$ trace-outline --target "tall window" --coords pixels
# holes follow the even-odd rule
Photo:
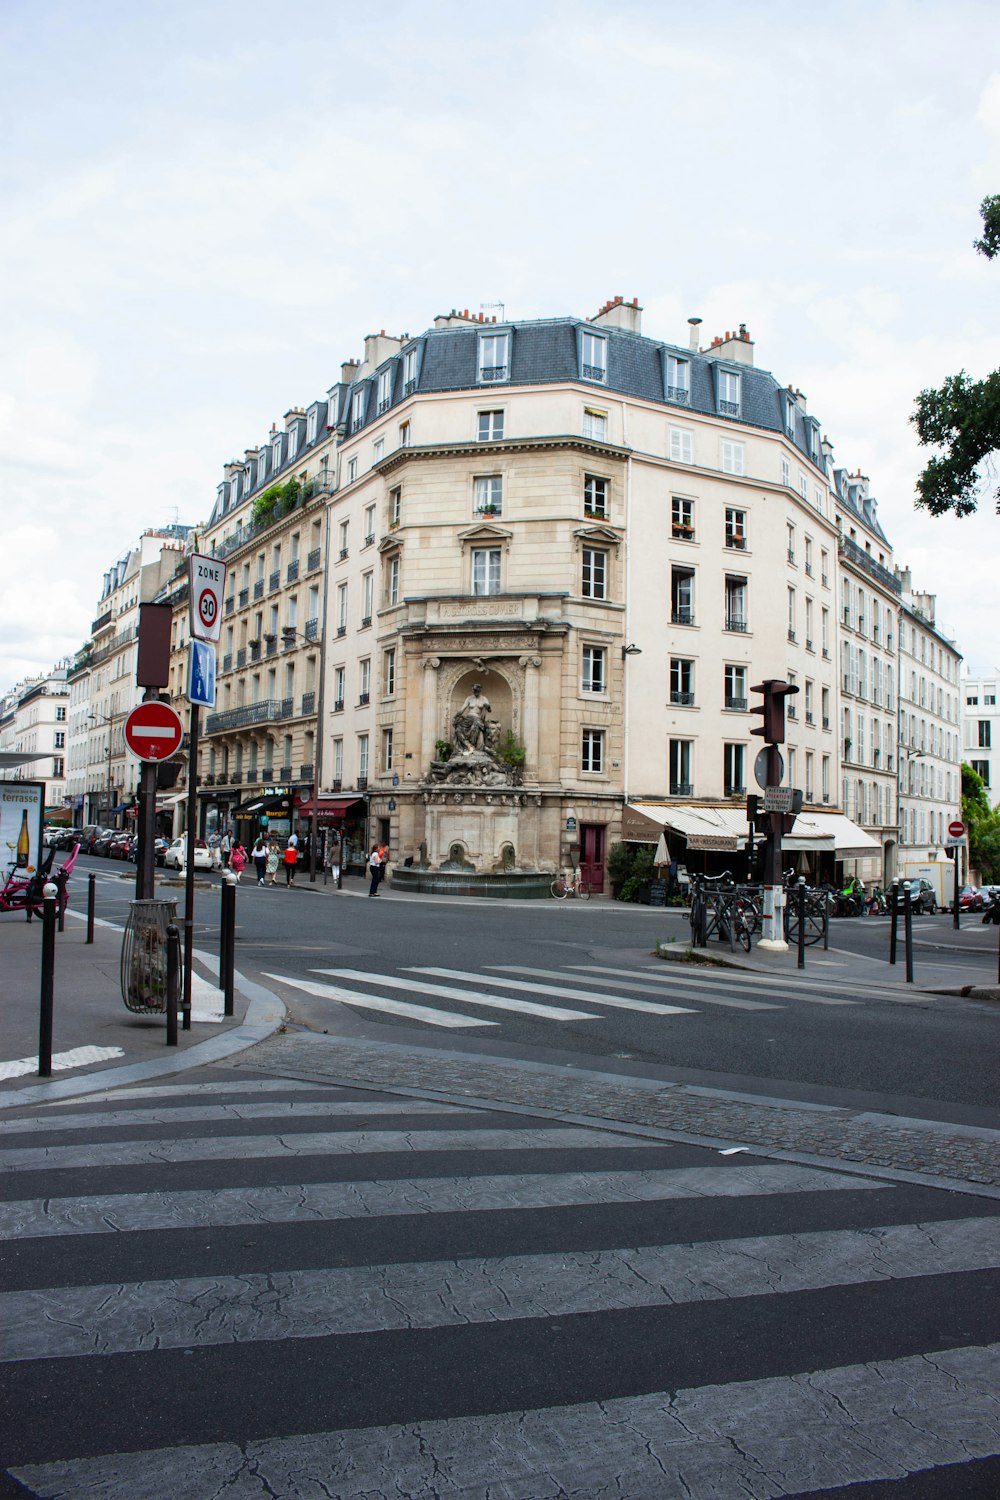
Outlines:
[[[725,581],[725,630],[744,632],[748,630],[748,585],[747,578],[727,575]]]
[[[383,665],[384,694],[391,697],[395,694],[396,682],[396,648],[389,648],[384,652]]]
[[[674,566],[671,570],[671,623],[677,625],[692,625],[694,621],[694,573],[693,569]]]
[[[728,549],[745,550],[747,545],[747,512],[740,508],[727,507],[725,513],[725,544]]]
[[[608,553],[602,549],[584,547],[582,557],[582,571],[581,590],[583,597],[604,600],[607,596],[607,569]]]
[[[734,372],[719,370],[718,375],[719,411],[724,414],[734,416],[740,416],[740,375]]]
[[[724,676],[725,708],[730,710],[745,711],[747,707],[747,670],[745,666],[737,665],[726,665]]]
[[[796,641],[796,592],[794,588],[789,587],[787,590],[787,630],[788,640],[792,642]]]
[[[607,364],[607,342],[605,338],[583,331],[581,341],[581,373],[585,379],[604,382],[606,378]]]
[[[502,501],[502,476],[498,475],[477,476],[474,481],[474,508],[477,515],[501,515]]]
[[[386,575],[386,601],[388,606],[396,606],[399,601],[400,558],[397,554],[388,559]]]
[[[495,441],[502,440],[504,435],[504,412],[500,410],[487,410],[478,412],[478,440],[483,441]]]
[[[333,775],[335,787],[339,788],[342,782],[343,774],[343,738],[336,738],[333,742]]]
[[[364,514],[364,545],[371,545],[375,539],[375,529],[376,507],[373,503],[365,507]]]
[[[401,517],[401,486],[396,486],[389,490],[388,503],[388,513],[390,526],[396,526],[400,523]]]
[[[670,796],[692,796],[693,786],[691,776],[692,754],[692,742],[688,740],[669,739],[669,784]]]
[[[671,502],[671,534],[674,539],[693,541],[695,537],[694,514],[694,501],[685,497],[673,496]]]
[[[366,657],[359,660],[358,664],[359,684],[359,705],[365,705],[370,702],[371,679],[371,659]]]
[[[673,356],[667,356],[667,380],[666,395],[668,400],[672,400],[680,403],[687,404],[690,398],[690,361]]]
[[[744,474],[744,443],[723,439],[720,445],[720,461],[722,471],[729,474],[740,476]]]
[[[358,737],[358,773],[360,782],[367,782],[369,757],[369,737],[366,733]]]
[[[679,706],[694,706],[694,664],[693,660],[675,657],[670,660],[670,703]]]
[[[345,667],[341,665],[336,667],[334,671],[334,711],[340,711],[344,708],[345,694]]]
[[[393,768],[393,730],[390,726],[382,729],[382,771],[391,772]]]
[[[501,552],[499,548],[474,548],[471,555],[472,577],[472,595],[491,595],[500,593],[501,571]]]
[[[979,720],[977,723],[977,748],[991,748],[991,720]]]
[[[338,537],[339,541],[339,558],[344,560],[348,555],[349,521],[344,520],[339,523]]]
[[[417,370],[417,351],[414,347],[406,351],[403,357],[403,369],[404,395],[409,395],[415,387]]]
[[[364,412],[365,388],[363,386],[352,393],[350,411],[350,428],[353,433],[363,425]]]
[[[362,580],[362,626],[366,626],[371,624],[373,608],[373,596],[374,574],[370,571],[364,574]]]
[[[607,653],[604,647],[584,645],[582,655],[582,675],[581,688],[584,693],[604,694],[606,688],[606,667]]]
[[[507,380],[509,372],[509,336],[505,333],[500,334],[481,334],[479,338],[479,380],[485,382]]]
[[[601,518],[607,518],[608,512],[608,481],[604,478],[591,475],[585,475],[584,482],[584,507],[586,512],[593,516]]]
[[[337,595],[337,626],[338,634],[344,634],[347,628],[348,606],[348,585],[344,583],[338,586]]]
[[[671,461],[693,464],[693,436],[690,430],[674,427],[670,427],[669,433],[668,453]]]
[[[745,765],[745,745],[735,743],[725,743],[724,748],[724,786],[726,795],[744,794],[746,788]]]
[[[607,440],[607,417],[606,413],[589,409],[585,409],[583,417],[583,437],[602,442]]]
[[[377,406],[378,414],[384,413],[389,407],[391,403],[392,366],[379,372],[377,394]]]
[[[603,772],[604,768],[605,746],[605,731],[596,729],[584,729],[582,733],[581,756],[581,772]]]

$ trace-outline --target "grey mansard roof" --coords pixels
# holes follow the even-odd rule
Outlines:
[[[296,456],[268,473],[262,483],[240,488],[239,502],[291,476],[314,448],[327,441],[332,428],[339,442],[373,425],[415,393],[475,391],[488,400],[511,388],[574,382],[593,389],[595,402],[611,394],[662,404],[665,413],[682,418],[687,412],[710,415],[733,424],[735,434],[749,428],[784,434],[805,461],[826,478],[822,457],[811,457],[819,448],[819,422],[802,411],[769,371],[721,357],[716,349],[697,351],[583,319],[566,317],[429,329],[406,342],[373,372],[350,383],[331,386],[327,401],[310,405],[319,408],[316,439],[306,443],[304,423]],[[508,335],[509,365],[505,379],[486,381],[479,379],[479,339],[497,335]],[[606,378],[602,381],[585,380],[582,371],[582,338],[586,332],[606,340]],[[667,360],[671,356],[688,363],[689,399],[683,403],[667,396]],[[740,379],[740,414],[720,410],[720,371],[734,372]],[[233,508],[230,483],[223,483],[209,524],[214,524]],[[404,390],[404,358],[412,350],[417,358],[413,384]],[[378,411],[379,374],[390,374],[388,407]],[[354,393],[363,392],[362,419],[354,426],[350,422]]]

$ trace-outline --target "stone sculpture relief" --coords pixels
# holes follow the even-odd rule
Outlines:
[[[502,725],[491,717],[492,707],[478,682],[452,718],[453,752],[449,759],[432,761],[429,779],[435,782],[476,787],[517,785],[520,778],[520,769],[506,764],[498,754]]]

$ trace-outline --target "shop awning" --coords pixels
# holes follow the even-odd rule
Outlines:
[[[235,817],[250,817],[258,814],[281,810],[287,812],[290,808],[290,794],[284,793],[279,795],[265,796],[257,796],[235,807],[230,814]]]
[[[168,809],[176,806],[182,802],[187,802],[187,792],[176,793],[163,795],[158,795],[156,799],[156,808],[158,811]]]
[[[833,851],[838,858],[857,857],[881,853],[881,843],[843,814],[815,812],[801,812],[797,817],[791,833],[782,838],[782,849],[789,852],[808,851]]]
[[[689,849],[726,851],[745,848],[748,836],[745,806],[741,803],[730,806],[631,802],[626,804],[623,831],[624,837],[654,842],[664,828],[685,837]],[[842,813],[809,811],[798,814],[791,834],[782,837],[782,849],[789,852],[814,851],[833,852],[838,858],[859,857],[881,853],[881,843]]]
[[[344,818],[349,811],[360,805],[364,806],[365,799],[361,797],[325,798],[321,796],[315,801],[316,813],[319,821],[330,821]],[[312,798],[302,801],[297,807],[297,815],[301,818],[309,820],[312,816],[314,804]]]
[[[626,816],[623,822],[623,832],[626,838],[656,840],[663,828],[683,836],[691,849],[731,852],[745,848],[749,835],[745,805],[741,803],[734,806],[631,802],[626,805]]]

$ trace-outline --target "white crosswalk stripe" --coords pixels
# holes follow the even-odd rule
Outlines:
[[[665,976],[644,974],[626,979],[621,977],[623,970],[593,965],[575,965],[566,970],[554,970],[518,968],[515,972],[534,973],[540,978],[562,979],[570,976],[579,982],[590,982],[614,989],[624,989],[636,994],[662,994],[666,988],[672,993],[695,996],[704,1003],[746,1011],[774,1010],[780,1007],[767,1002],[747,1000],[731,994],[723,995],[709,991],[706,986],[686,983],[682,974],[671,978],[670,983],[643,983],[644,978],[659,980]]]
[[[722,980],[717,970],[710,978],[696,976],[685,967],[669,978],[669,987],[675,991],[685,990],[697,995],[705,1001],[708,997],[705,992],[712,986],[718,987],[721,983],[744,986],[745,975],[741,970],[737,978],[730,972]],[[847,997],[800,993],[796,992],[796,998],[810,1003],[828,1006],[847,1006],[857,1003]],[[501,972],[530,975],[539,971],[520,965],[500,965],[494,967]],[[586,992],[567,990],[562,993],[583,998]],[[762,979],[760,987],[772,990],[770,980]],[[581,976],[575,970],[573,976],[580,983]],[[642,1009],[642,1002],[636,1002],[633,1008]],[[604,997],[602,1003],[609,1004],[614,1002]],[[546,992],[545,987],[541,987],[541,992]]]
[[[72,1109],[37,1109],[0,1121],[0,1406],[5,1412],[7,1472],[33,1496],[72,1500],[204,1500],[213,1495],[341,1500],[391,1494],[398,1500],[749,1500],[833,1490],[920,1474],[922,1496],[982,1494],[1000,1450],[1000,1347],[994,1290],[1000,1266],[1000,1210],[988,1200],[865,1175],[518,1115],[337,1085],[234,1077],[129,1089]]]
[[[596,1020],[593,1014],[514,999],[479,990],[463,971],[425,968],[415,968],[407,972],[466,979],[464,987],[434,985],[382,974],[373,975],[365,971],[323,968],[312,971],[319,973],[360,983],[381,985],[386,987],[403,989],[423,995],[454,999],[466,1004],[518,1013],[541,1019],[560,1021]]]
[[[472,1026],[495,1026],[499,1023],[462,1014],[412,1004],[380,996],[370,990],[360,991],[266,971],[264,976],[317,997],[349,1003],[359,1008],[376,1011],[440,1027],[457,1029]],[[365,976],[371,981],[378,976]]]
[[[660,1016],[673,1016],[693,1013],[690,1008],[663,1004],[563,986],[557,987],[543,984],[518,981],[496,976],[491,966],[489,982],[501,987],[567,999],[584,1000],[610,1008],[629,1010]],[[464,977],[461,970],[422,966],[412,972],[456,979]],[[524,966],[495,966],[499,973],[513,972],[531,974],[538,972]]]

